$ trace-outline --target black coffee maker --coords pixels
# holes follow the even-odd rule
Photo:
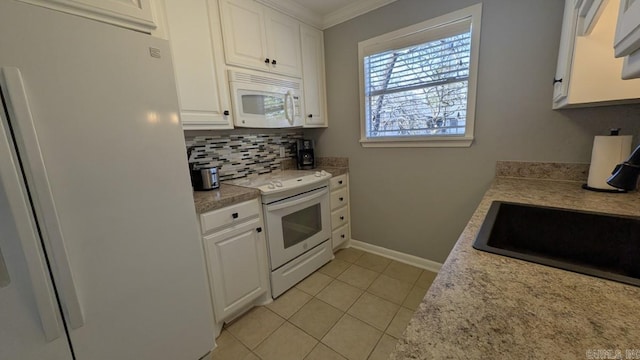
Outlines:
[[[297,148],[296,152],[297,162],[297,168],[301,170],[311,169],[315,168],[314,148],[314,144],[313,140],[307,139],[297,139]]]

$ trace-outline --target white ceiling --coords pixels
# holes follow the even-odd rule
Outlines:
[[[397,0],[257,0],[310,24],[320,29],[325,29],[363,14],[393,2]]]

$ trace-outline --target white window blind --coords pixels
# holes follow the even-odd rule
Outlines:
[[[474,45],[473,20],[470,15],[466,14],[463,18],[439,18],[427,21],[424,28],[409,27],[405,36],[396,32],[388,34],[389,40],[375,38],[360,44],[361,67],[361,99],[363,103],[363,138],[360,142],[383,140],[418,140],[443,139],[454,140],[458,138],[469,140],[473,135],[473,109],[475,101],[475,78],[470,78],[475,72],[477,58],[471,51],[478,48]]]

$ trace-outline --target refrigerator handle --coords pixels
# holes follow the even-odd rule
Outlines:
[[[85,322],[83,313],[67,252],[59,219],[48,178],[23,80],[19,69],[12,67],[1,67],[0,80],[3,86],[5,103],[8,113],[12,120],[12,129],[19,152],[26,181],[29,185],[29,195],[39,222],[35,225],[35,219],[31,215],[32,231],[38,226],[40,230],[40,234],[48,252],[55,284],[66,311],[67,324],[74,329],[83,326]],[[26,189],[23,188],[21,194],[27,195]]]
[[[1,112],[0,118],[0,153],[8,155],[0,157],[0,182],[6,194],[11,213],[14,219],[20,244],[24,255],[29,277],[32,287],[44,334],[47,341],[52,341],[61,336],[62,327],[58,320],[56,299],[50,282],[49,273],[40,246],[40,241],[27,197],[28,197],[14,153],[15,153],[8,127],[4,125],[7,120]],[[0,78],[1,88],[6,90],[5,69],[1,69]]]

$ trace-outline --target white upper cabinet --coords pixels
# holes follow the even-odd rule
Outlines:
[[[612,0],[601,2],[594,0],[566,0],[556,75],[554,81],[553,108],[596,106],[640,102],[640,80],[622,80],[620,75],[623,67],[623,60],[615,58],[613,46],[619,4],[619,0]],[[588,1],[591,6],[585,7],[583,1]],[[585,35],[579,36],[580,32]]]
[[[578,36],[582,36],[590,34],[598,20],[603,10],[607,0],[574,0],[576,4],[580,4],[578,11],[578,21],[576,33]]]
[[[263,7],[252,0],[221,0],[220,9],[223,17],[222,21],[224,41],[225,57],[228,64],[234,64],[248,66],[259,70],[268,71],[270,66],[265,60],[268,56],[264,19],[263,12]]]
[[[158,26],[154,12],[152,0],[18,0],[20,1],[92,19],[148,33],[152,33]]]
[[[271,71],[282,74],[300,77],[302,66],[300,40],[300,24],[297,20],[273,10],[265,8],[265,20],[268,50],[268,55],[271,61]]]
[[[624,63],[622,73],[622,79],[631,79],[640,77],[640,1],[634,0],[621,0],[620,5],[615,40],[615,52],[617,57],[624,57]]]
[[[305,106],[305,127],[328,127],[326,103],[325,68],[324,57],[324,44],[322,31],[316,29],[302,23],[300,29],[301,38],[302,58],[303,82]]]
[[[232,129],[233,125],[227,76],[224,66],[224,58],[217,0],[183,0],[179,1],[167,0],[165,4],[168,34],[172,52],[182,122],[184,130],[219,129]]]
[[[299,23],[297,20],[268,8],[252,0],[221,0],[220,7],[222,18],[222,29],[224,41],[225,58],[228,65],[233,65],[298,77],[302,75]]]
[[[568,93],[568,88],[571,65],[573,57],[573,49],[575,40],[578,15],[578,8],[573,0],[565,0],[565,3],[558,58],[555,77],[553,81],[554,90],[553,97],[554,108],[558,107],[557,104],[565,101]]]
[[[640,49],[640,1],[636,0],[621,0],[620,2],[618,20],[616,29],[615,44],[615,53],[617,57],[620,57],[628,55]]]

